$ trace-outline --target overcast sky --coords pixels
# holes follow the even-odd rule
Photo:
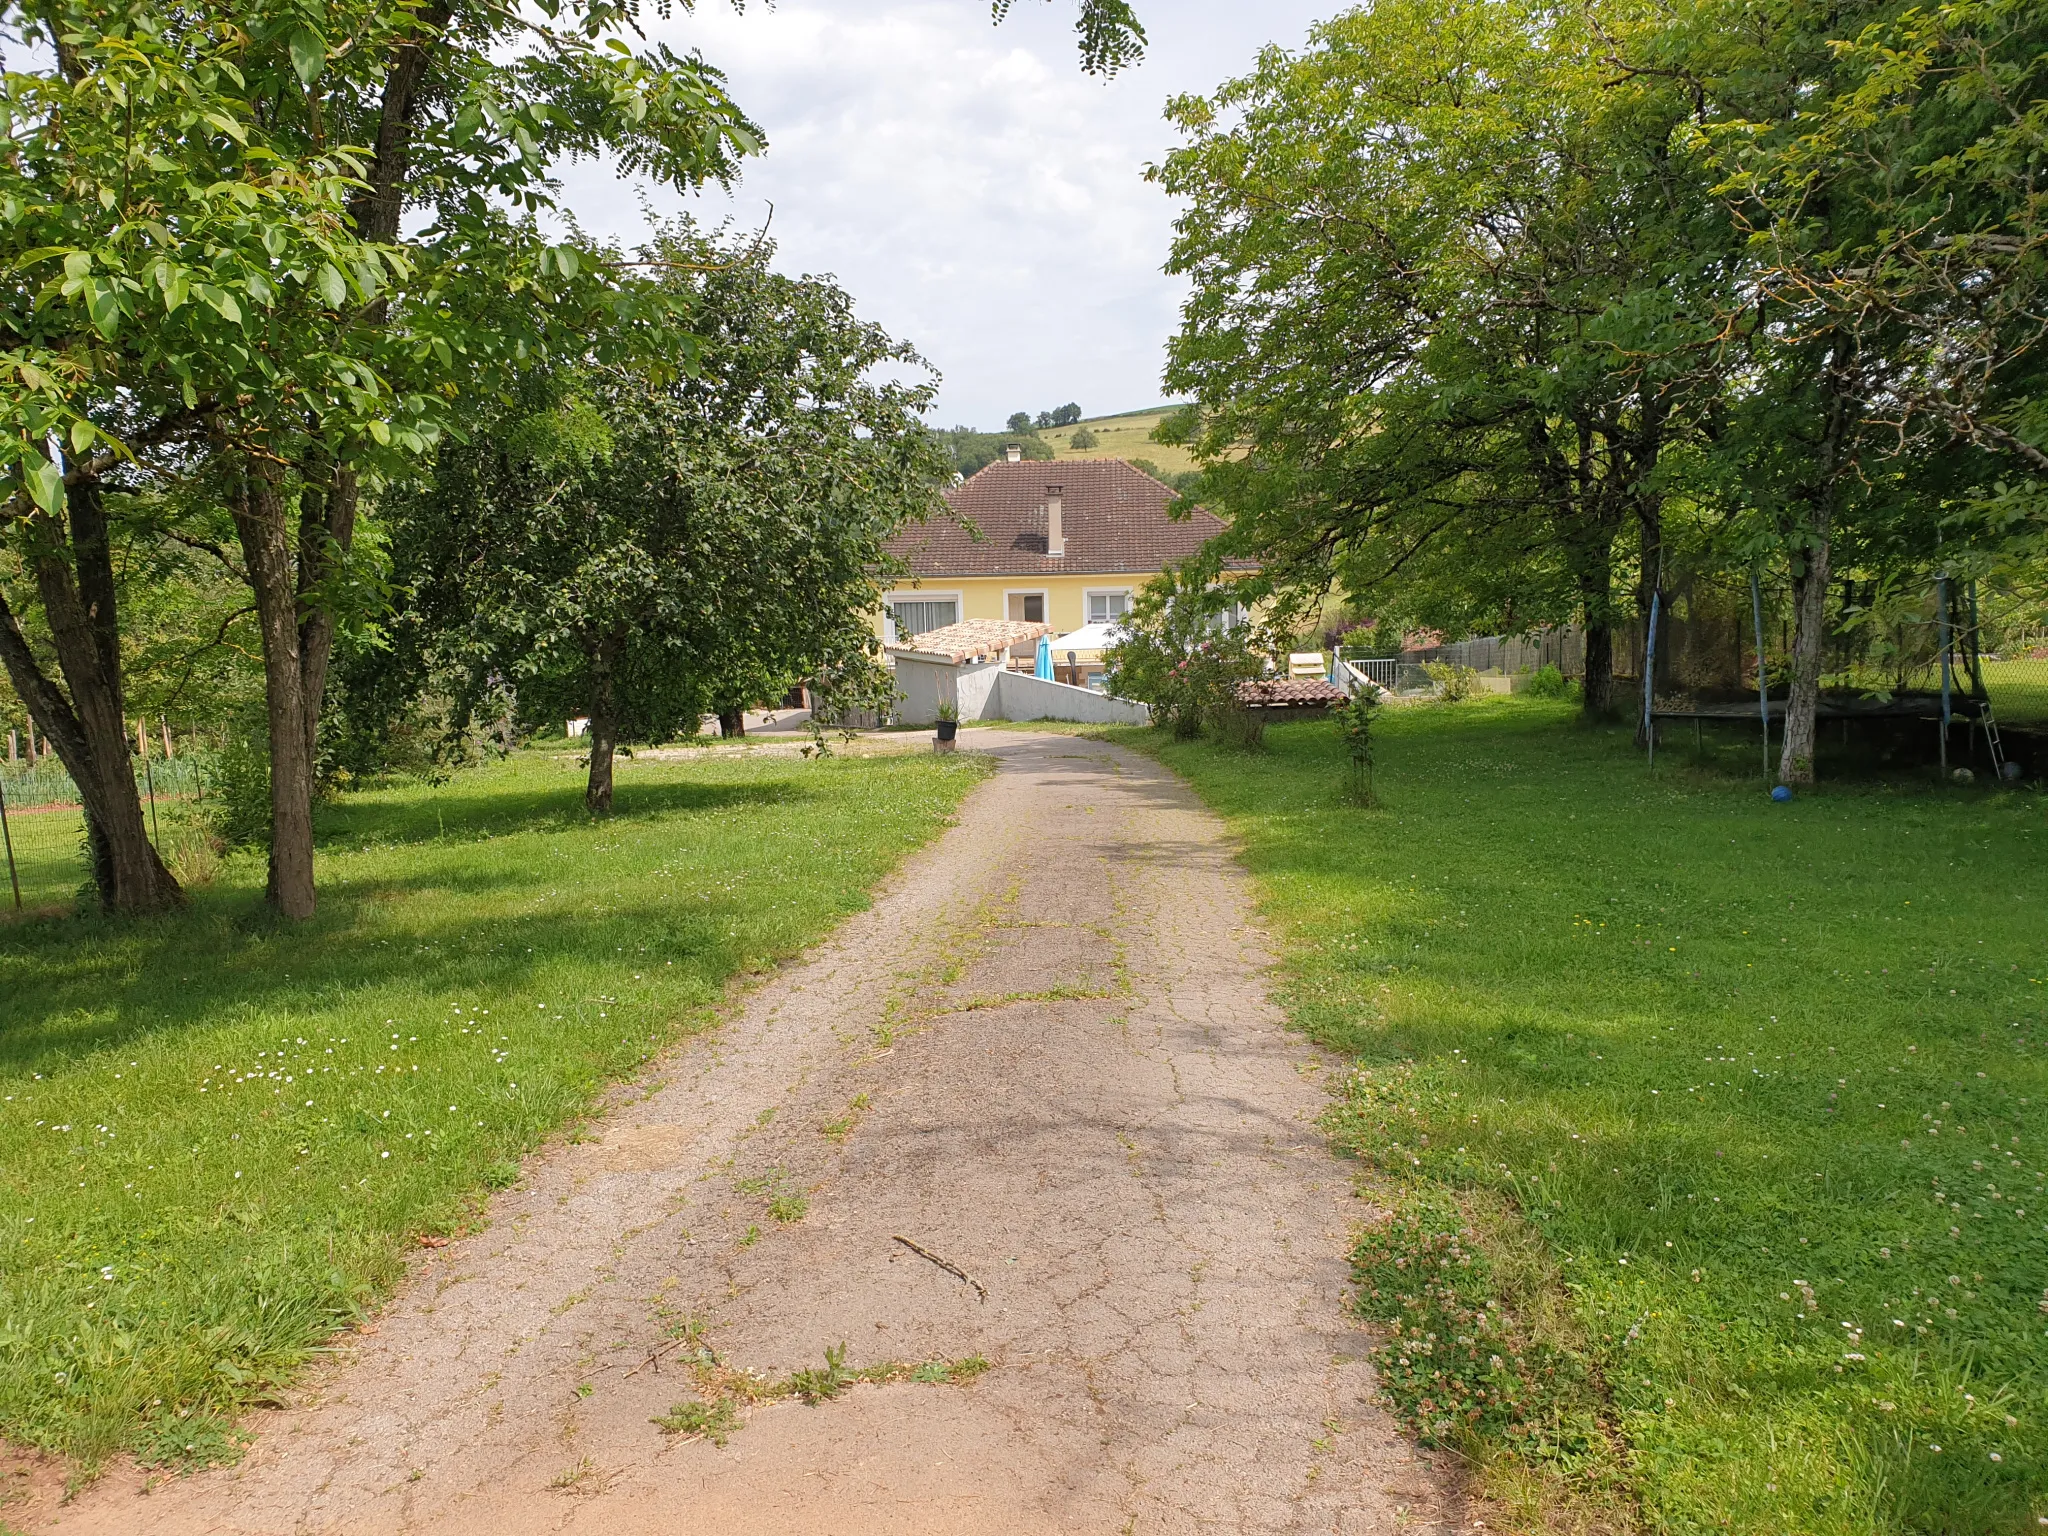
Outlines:
[[[1300,46],[1312,21],[1337,9],[1336,0],[1138,0],[1151,40],[1145,63],[1105,82],[1080,72],[1070,0],[1020,0],[1002,27],[991,27],[987,0],[783,0],[771,10],[755,0],[738,16],[718,0],[700,0],[695,13],[649,23],[652,34],[681,48],[695,47],[729,75],[736,100],[765,129],[770,145],[729,199],[716,192],[694,200],[701,215],[761,224],[770,207],[783,270],[834,274],[868,316],[922,351],[944,375],[935,424],[997,428],[1010,412],[1077,401],[1091,416],[1158,403],[1164,342],[1175,326],[1183,285],[1163,274],[1173,206],[1141,173],[1173,143],[1160,109],[1172,93],[1207,90],[1247,68],[1265,43]],[[594,165],[568,168],[568,197],[587,230],[631,240],[643,229],[636,192]]]

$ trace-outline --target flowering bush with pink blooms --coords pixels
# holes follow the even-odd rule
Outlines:
[[[1248,627],[1225,627],[1221,620],[1232,604],[1231,594],[1192,575],[1170,570],[1145,588],[1123,622],[1124,639],[1105,653],[1110,693],[1149,705],[1155,722],[1185,740],[1230,724],[1225,717],[1236,710],[1236,684],[1259,675],[1265,664]]]

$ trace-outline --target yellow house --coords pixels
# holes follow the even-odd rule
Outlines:
[[[954,515],[905,530],[889,546],[911,572],[884,595],[898,639],[968,619],[1007,619],[1050,624],[1056,636],[1114,621],[1127,611],[1140,588],[1168,565],[1184,560],[1227,525],[1204,509],[1178,521],[1167,514],[1176,494],[1169,487],[1118,459],[1028,461],[1006,455],[944,493]]]

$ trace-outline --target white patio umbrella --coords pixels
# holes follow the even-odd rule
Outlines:
[[[1070,651],[1098,653],[1119,643],[1125,637],[1121,626],[1110,623],[1092,623],[1051,640],[1051,648],[1056,658]]]

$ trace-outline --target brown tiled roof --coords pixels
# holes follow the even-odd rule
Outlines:
[[[955,517],[940,516],[902,531],[889,545],[918,578],[929,580],[953,577],[1148,574],[1190,556],[1227,524],[1203,508],[1178,521],[1166,513],[1175,496],[1171,488],[1119,459],[994,462],[944,494]],[[1047,555],[1046,497],[1049,484],[1062,486],[1062,520],[1066,551],[1062,558]],[[1251,562],[1230,561],[1227,569],[1251,569]],[[972,523],[981,537],[975,539],[961,523]]]
[[[1321,678],[1273,678],[1247,681],[1239,684],[1236,693],[1239,703],[1251,708],[1268,707],[1333,706],[1348,702],[1348,694]]]
[[[1050,625],[1036,622],[975,619],[923,631],[890,648],[893,652],[944,656],[956,662],[997,654],[1015,645],[1054,633]]]

